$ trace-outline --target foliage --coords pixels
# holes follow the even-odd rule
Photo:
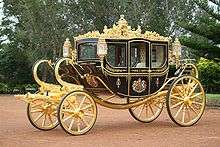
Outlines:
[[[19,84],[13,85],[2,83],[0,83],[0,93],[5,94],[9,94],[7,93],[13,94],[22,93],[26,93],[27,91],[32,93],[36,92],[37,88],[37,85],[35,84]]]
[[[129,23],[133,27],[142,26],[142,30],[156,31],[162,35],[176,37],[184,30],[174,23],[178,19],[183,18],[187,20],[193,19],[192,13],[197,13],[195,5],[191,0],[166,0],[162,1],[158,0],[113,0],[109,1],[97,0],[3,0],[3,7],[4,17],[0,29],[0,81],[12,85],[28,83],[33,83],[31,76],[31,67],[36,60],[43,58],[49,58],[55,60],[62,55],[62,46],[64,41],[68,36],[72,41],[72,36],[76,36],[92,30],[97,30],[102,31],[104,25],[110,27],[116,22],[121,14],[124,14]]]
[[[196,20],[191,20],[187,22],[182,20],[179,24],[182,27],[191,32],[191,34],[186,35],[188,36],[183,36],[180,41],[184,45],[194,50],[196,50],[198,55],[205,58],[210,59],[217,61],[220,61],[220,45],[219,47],[220,41],[220,5],[219,1],[207,0],[194,0],[194,3],[204,12],[202,15],[198,16]],[[211,1],[212,3],[216,7],[210,6]]]
[[[200,78],[200,79],[202,83],[206,88],[207,91],[213,93],[213,92],[218,93],[220,92],[219,90],[220,88],[220,62],[217,63],[211,60],[206,60],[208,59],[201,58],[198,64],[197,64],[199,72]]]
[[[206,97],[209,99],[220,99],[220,94],[206,94]]]

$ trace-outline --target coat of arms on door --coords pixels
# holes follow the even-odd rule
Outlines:
[[[145,80],[141,80],[141,78],[139,78],[139,79],[133,82],[132,87],[133,91],[138,92],[136,93],[141,93],[146,90],[147,84]]]

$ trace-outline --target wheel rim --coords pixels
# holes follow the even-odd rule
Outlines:
[[[162,98],[158,98],[156,99],[152,99],[143,104],[136,107],[130,108],[129,111],[132,116],[137,120],[141,122],[148,123],[154,121],[161,113],[163,109],[163,100]]]
[[[204,91],[200,82],[195,78],[191,76],[182,76],[173,83],[168,93],[168,97],[167,106],[168,112],[172,120],[177,124],[181,126],[190,126],[196,123],[201,117],[204,111],[205,107],[206,100]]]
[[[81,135],[87,133],[93,126],[96,120],[97,114],[97,108],[95,103],[91,96],[84,92],[80,92],[75,92],[71,93],[64,98],[61,103],[59,109],[59,121],[62,128],[68,133],[74,135]]]
[[[28,117],[32,125],[37,128],[41,130],[50,130],[56,127],[57,127],[58,123],[57,116],[57,107],[53,104],[44,100],[40,99],[35,99],[37,100],[33,100],[32,102],[28,104],[28,110],[27,108]]]

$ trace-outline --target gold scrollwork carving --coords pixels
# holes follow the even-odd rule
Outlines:
[[[89,85],[93,87],[98,87],[98,83],[99,84],[97,80],[96,80],[94,76],[88,74],[86,75],[85,76],[86,80]]]
[[[136,30],[132,28],[129,26],[127,21],[125,20],[124,15],[121,15],[119,21],[115,24],[114,24],[112,28],[107,28],[107,26],[104,26],[103,33],[98,32],[100,31],[95,31],[89,32],[83,35],[79,35],[79,36],[75,38],[77,40],[87,38],[97,38],[114,39],[124,39],[141,38],[146,39],[154,41],[169,41],[169,38],[167,37],[162,36],[159,34],[155,32],[147,31],[144,33],[143,34],[140,25]]]

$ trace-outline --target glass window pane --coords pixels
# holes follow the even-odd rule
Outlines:
[[[83,60],[86,59],[92,59],[97,58],[96,51],[97,53],[97,43],[83,43],[79,45],[79,59]]]
[[[126,44],[124,43],[107,43],[108,48],[107,53],[107,60],[109,63],[111,65],[115,67],[125,67],[126,65],[126,50],[125,52],[126,48]]]
[[[148,44],[144,42],[132,42],[131,45],[131,67],[141,68],[145,68],[148,67],[147,59],[149,58],[147,58],[148,54],[147,56],[148,48]]]
[[[152,45],[151,56],[151,64],[152,68],[155,68],[162,67],[164,63],[165,59],[165,46],[163,45]]]

